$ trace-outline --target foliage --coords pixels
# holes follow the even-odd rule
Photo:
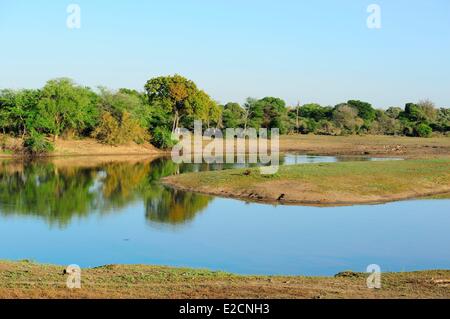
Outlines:
[[[197,93],[198,89],[195,83],[179,75],[172,76],[164,76],[151,79],[146,83],[145,87],[150,104],[156,104],[160,107],[164,108],[167,111],[173,113],[172,127],[172,131],[178,128],[182,118],[193,113],[192,104],[192,100]]]
[[[450,110],[446,108],[438,108],[429,100],[423,100],[416,103],[407,103],[404,108],[390,106],[387,110],[374,109],[370,103],[357,100],[349,100],[334,107],[311,103],[289,107],[281,98],[267,97],[260,99],[248,98],[243,105],[232,102],[220,105],[192,81],[179,75],[158,77],[148,80],[143,92],[125,88],[114,91],[101,87],[95,92],[89,88],[78,85],[70,79],[64,78],[49,80],[42,89],[0,90],[0,134],[29,140],[31,146],[39,140],[36,133],[43,137],[66,138],[93,136],[105,144],[116,145],[133,141],[140,143],[150,140],[158,147],[168,148],[173,145],[170,133],[181,126],[192,130],[194,120],[201,120],[206,128],[256,128],[279,128],[281,134],[290,133],[336,135],[355,134],[373,134],[419,136],[428,136],[434,133],[445,135],[450,135]]]
[[[258,130],[261,128],[265,128],[269,129],[274,128],[279,128],[282,134],[287,132],[287,111],[285,102],[281,99],[273,97],[266,97],[259,100],[249,98],[244,106],[244,128],[252,127]]]
[[[153,131],[151,141],[153,145],[159,148],[164,149],[168,149],[174,146],[177,142],[172,139],[172,132],[165,128],[159,127]]]
[[[419,124],[416,128],[416,133],[418,137],[430,137],[432,133],[432,129],[429,125],[422,123],[423,124]]]
[[[30,136],[25,139],[23,143],[24,148],[26,153],[31,156],[41,156],[46,154],[54,150],[54,148],[52,144],[48,141],[46,139],[43,135],[33,130],[32,129]]]
[[[342,104],[337,106],[333,112],[333,119],[337,126],[341,129],[343,133],[348,134],[353,134],[358,133],[364,122],[358,115],[358,110],[346,104]]]
[[[48,81],[42,91],[40,100],[37,106],[36,129],[42,132],[53,134],[56,138],[65,131],[72,130],[78,133],[95,126],[98,118],[98,109],[96,105],[97,96],[88,88],[77,86],[71,79],[62,78]]]
[[[238,103],[228,103],[223,107],[222,116],[222,124],[224,128],[237,128],[242,127],[244,120],[245,111],[244,110]]]
[[[17,91],[7,89],[0,91],[0,123],[3,133],[9,133],[16,136],[25,136],[30,130],[34,129],[36,113],[37,113],[37,105],[39,102],[41,95],[41,91],[37,90],[21,90]]]
[[[208,129],[212,124],[216,126],[218,125],[221,119],[222,114],[222,110],[217,103],[210,98],[204,91],[200,90],[193,95],[189,98],[188,102],[191,109],[191,113],[186,116],[182,121],[183,127],[187,128],[192,129],[194,120],[201,120]]]
[[[364,102],[357,100],[351,100],[347,102],[348,105],[356,109],[358,113],[357,114],[359,118],[363,119],[366,126],[370,126],[371,122],[372,123],[376,116],[376,114],[375,110],[370,103]]]
[[[98,105],[102,112],[109,112],[118,120],[124,112],[128,113],[132,118],[137,120],[141,127],[148,128],[151,120],[151,113],[150,109],[146,103],[145,95],[135,91],[125,89],[121,89],[117,92],[113,92],[101,87],[100,90],[99,101]]]
[[[132,118],[128,112],[124,111],[118,120],[109,112],[104,112],[96,129],[94,130],[92,135],[100,141],[109,145],[119,145],[128,143],[133,141],[139,144],[142,144],[150,138],[146,130],[140,126],[140,124],[137,120]]]

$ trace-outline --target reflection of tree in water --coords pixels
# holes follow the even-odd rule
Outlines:
[[[211,197],[164,188],[163,186],[157,186],[160,192],[159,196],[151,196],[146,199],[146,216],[148,220],[152,222],[174,224],[182,224],[194,219],[195,216],[206,208],[212,199]]]
[[[120,163],[113,163],[105,165],[101,169],[104,174],[104,178],[100,178],[101,185],[100,189],[102,194],[101,199],[103,199],[102,208],[104,210],[111,208],[121,208],[127,205],[131,202],[141,199],[143,193],[147,187],[151,187],[148,182],[147,177],[151,169],[151,164],[147,163],[129,163],[124,162]]]
[[[6,163],[2,163],[0,169],[0,213],[4,215],[30,215],[42,217],[51,223],[57,222],[62,225],[66,224],[71,220],[74,215],[79,216],[85,216],[89,214],[92,209],[92,205],[96,195],[89,192],[89,188],[93,185],[93,178],[96,174],[92,170],[82,169],[78,169],[58,170],[54,165],[46,163],[38,163],[29,165],[20,163],[13,163],[11,166]]]
[[[148,220],[152,222],[174,224],[181,224],[194,219],[195,215],[206,208],[211,200],[211,198],[207,196],[173,190],[165,187],[158,183],[161,178],[172,175],[189,172],[195,170],[195,165],[186,164],[178,165],[167,159],[160,158],[151,163],[151,171],[149,174],[149,180],[152,186],[146,189],[144,198],[146,209],[146,216]]]
[[[157,222],[179,224],[194,218],[195,214],[207,207],[210,199],[204,196],[174,191],[167,189],[158,183],[161,178],[193,169],[190,165],[178,165],[167,159],[158,159],[152,162],[141,162],[133,163],[125,162],[104,164],[92,167],[80,167],[74,166],[60,167],[48,162],[36,162],[30,163],[14,162],[10,163],[2,162],[0,166],[0,215],[20,215],[37,216],[46,220],[51,225],[56,224],[62,227],[68,225],[74,217],[84,217],[95,212],[104,213],[109,213],[126,206],[133,202],[141,200],[145,201],[147,218]]]

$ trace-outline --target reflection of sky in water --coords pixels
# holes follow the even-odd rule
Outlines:
[[[249,274],[289,274],[332,275],[343,270],[365,271],[366,265],[377,263],[386,271],[412,270],[442,268],[450,268],[450,231],[449,200],[399,202],[382,205],[329,208],[278,206],[247,204],[236,200],[216,199],[192,221],[179,227],[160,227],[145,220],[143,204],[135,203],[115,214],[101,216],[93,214],[88,218],[74,221],[66,229],[49,228],[45,222],[36,218],[2,218],[0,224],[0,255],[2,259],[17,259],[30,258],[42,262],[65,264],[76,263],[86,267],[112,263],[155,264],[207,268]]]
[[[331,275],[344,270],[364,271],[368,264],[379,264],[383,271],[393,271],[450,268],[450,208],[450,200],[433,200],[407,201],[378,205],[324,208],[249,204],[236,200],[222,199],[166,190],[160,186],[146,183],[149,174],[167,170],[168,162],[160,161],[152,166],[114,169],[123,173],[122,177],[109,180],[105,170],[99,168],[96,175],[88,171],[79,172],[85,179],[87,193],[78,191],[70,201],[84,200],[94,193],[102,192],[102,182],[109,185],[112,198],[102,197],[92,199],[92,206],[87,214],[73,214],[60,228],[54,220],[51,224],[48,211],[36,212],[37,206],[31,205],[30,212],[5,214],[4,210],[22,209],[15,202],[3,203],[0,218],[0,259],[33,259],[40,262],[66,265],[74,263],[83,266],[95,266],[112,263],[137,264],[152,264],[206,268],[248,274],[288,274]],[[144,186],[132,190],[137,194],[123,195],[126,175],[134,178],[142,173]],[[70,186],[74,182],[59,169],[57,186],[64,181]],[[294,158],[287,156],[286,161],[312,161],[319,157],[298,156]],[[36,190],[47,187],[48,178],[39,178]],[[320,157],[321,161],[336,160],[332,157]],[[108,207],[107,211],[102,210],[102,203]],[[40,166],[38,172],[45,170]]]
[[[337,157],[333,156],[319,156],[296,154],[291,154],[287,154],[282,157],[282,163],[285,165],[306,164],[313,163],[330,163],[346,161],[382,161],[399,160],[403,160],[400,158],[377,158],[373,157],[353,156],[341,156]]]

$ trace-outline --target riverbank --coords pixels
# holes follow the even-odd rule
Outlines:
[[[246,169],[237,169],[184,174],[163,178],[163,184],[177,189],[224,197],[228,197],[246,200],[280,204],[327,205],[345,205],[379,203],[450,193],[450,159],[431,159],[425,160],[354,162],[328,163],[300,165],[281,166],[275,175],[261,175],[258,168]]]
[[[103,144],[94,139],[86,138],[85,139],[75,140],[76,139],[70,140],[59,139],[53,143],[54,145],[54,151],[49,153],[46,157],[94,156],[116,156],[125,155],[129,156],[134,155],[162,155],[165,153],[148,143],[138,144],[134,143],[130,143],[123,145],[114,146]],[[6,138],[4,149],[0,154],[0,158],[5,158],[20,157],[20,155],[16,155],[13,150],[20,154],[22,147],[22,142],[20,139],[12,138]]]
[[[67,277],[63,274],[64,266],[45,265],[28,262],[16,262],[0,261],[0,298],[150,298],[285,298],[446,298],[450,298],[450,270],[444,270],[396,273],[382,273],[382,289],[368,289],[366,285],[367,274],[361,273],[345,272],[334,277],[270,276],[241,276],[222,272],[153,266],[131,265],[114,265],[82,270],[82,289],[72,291],[65,287]]]
[[[333,155],[361,155],[384,156],[384,157],[395,156],[407,158],[433,158],[445,156],[446,157],[450,156],[450,137],[440,137],[424,138],[399,136],[369,135],[334,136],[312,135],[286,135],[280,137],[280,152],[298,152],[308,154]]]
[[[350,155],[395,156],[413,158],[423,158],[450,157],[450,137],[444,137],[422,138],[368,135],[364,136],[331,136],[309,135],[285,135],[280,137],[280,152],[297,152],[305,154],[324,155]],[[139,145],[132,143],[126,145],[112,146],[100,143],[94,139],[85,138],[80,140],[68,140],[60,139],[55,142],[55,150],[47,155],[52,156],[81,156],[85,155],[92,156],[133,155],[163,155],[169,153],[156,148],[148,143]],[[9,158],[14,156],[13,150],[21,150],[22,141],[18,138],[3,137],[3,149],[0,153],[0,157]],[[204,146],[211,141],[203,141]]]

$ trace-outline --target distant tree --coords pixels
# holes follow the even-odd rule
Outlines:
[[[38,104],[37,121],[37,127],[53,135],[56,140],[61,133],[68,131],[75,131],[80,132],[89,127],[93,127],[98,119],[98,110],[96,106],[96,102],[97,96],[90,89],[76,85],[72,80],[65,78],[48,81],[42,91],[41,99]]]
[[[92,136],[104,143],[110,145],[119,145],[128,143],[133,141],[136,143],[141,144],[150,139],[150,137],[146,129],[142,127],[138,121],[131,116],[128,112],[124,111],[121,115],[119,120],[115,118],[110,112],[104,112],[96,129],[93,131]]]
[[[336,106],[333,112],[333,118],[336,125],[338,127],[342,130],[343,133],[350,134],[358,133],[364,122],[362,118],[358,117],[358,110],[346,104],[342,104]]]
[[[145,86],[150,105],[154,105],[165,109],[167,113],[171,112],[173,117],[172,132],[179,127],[180,121],[183,117],[193,114],[193,107],[192,100],[198,92],[197,87],[194,82],[179,75],[175,75],[173,76],[167,76],[150,79]]]
[[[416,104],[414,103],[407,103],[405,106],[405,110],[398,116],[404,128],[403,130],[405,135],[410,136],[414,136],[427,137],[429,130],[435,127],[437,130],[436,123],[439,115],[439,111],[435,108],[434,103],[428,100],[423,100]]]
[[[316,133],[323,135],[333,135],[333,136],[337,135],[341,135],[342,130],[336,126],[334,122],[329,120],[321,120],[317,125]]]
[[[39,101],[41,94],[40,90],[22,90],[16,91],[7,89],[0,91],[0,126],[4,134],[6,132],[23,137],[30,132],[34,128],[37,109],[37,105]]]
[[[439,131],[437,132],[445,133],[450,132],[450,108],[440,108],[437,113],[436,120],[435,122],[430,125],[434,131]]]
[[[418,105],[414,103],[407,103],[405,106],[405,110],[400,115],[401,119],[405,119],[411,122],[419,122],[424,120],[425,116],[422,112],[422,111]]]
[[[394,113],[392,117],[388,115],[393,113],[381,110],[376,110],[376,119],[372,124],[370,128],[369,133],[373,134],[386,135],[396,135],[401,133],[401,126],[400,121],[396,118]],[[393,111],[395,110],[390,110]]]
[[[228,103],[223,107],[222,116],[222,123],[225,128],[235,128],[242,127],[244,120],[245,112],[243,108],[237,103]]]
[[[376,116],[376,112],[375,110],[370,103],[365,102],[357,100],[351,100],[347,102],[348,105],[356,109],[357,109],[359,118],[363,119],[364,123],[364,127],[366,130],[370,128],[371,123],[375,120]]]
[[[215,101],[210,98],[211,97],[202,90],[198,90],[195,94],[190,97],[188,101],[191,111],[189,115],[185,117],[185,121],[183,123],[185,127],[192,127],[193,120],[201,120],[208,129],[212,123],[216,125],[220,122],[222,111],[219,106]]]
[[[98,105],[102,112],[108,112],[114,116],[119,122],[124,112],[127,112],[133,119],[138,121],[140,125],[145,128],[149,127],[152,114],[144,95],[134,90],[122,89],[116,92],[111,91],[100,86],[100,92]]]
[[[316,133],[316,131],[318,128],[318,122],[311,118],[305,118],[300,120],[299,131],[304,134]]]
[[[261,127],[263,120],[264,110],[262,109],[262,105],[257,103],[258,101],[257,99],[251,98],[247,98],[246,102],[244,104],[244,130],[247,130],[247,128],[252,127],[258,129]]]
[[[399,107],[390,107],[386,110],[385,114],[391,118],[394,119],[398,119],[403,110]]]
[[[316,121],[318,121],[326,119],[331,119],[332,117],[332,113],[333,109],[330,107],[322,107],[321,105],[314,103],[309,103],[311,104],[306,104],[301,107],[300,106],[299,113],[301,118],[307,118],[312,119]]]
[[[424,123],[422,123],[418,125],[415,130],[417,136],[420,137],[430,137],[432,133],[432,128],[428,125]]]
[[[287,110],[285,101],[279,98],[271,97],[265,97],[257,102],[257,104],[260,104],[263,111],[263,118],[262,127],[269,129],[275,128],[279,129],[281,134],[287,133],[287,128],[286,124],[287,118]]]
[[[425,99],[426,100],[421,100],[417,105],[421,111],[422,117],[422,121],[429,123],[433,123],[437,119],[438,111],[435,106],[435,105],[431,100]]]
[[[286,124],[288,133],[299,133],[300,122],[299,109],[300,108],[298,105],[294,107],[287,107],[287,117]]]
[[[257,129],[264,128],[279,128],[281,133],[285,133],[287,130],[287,111],[285,102],[279,98],[271,97],[266,97],[260,100],[248,99],[244,106],[245,119],[244,126],[245,128],[250,127]]]

